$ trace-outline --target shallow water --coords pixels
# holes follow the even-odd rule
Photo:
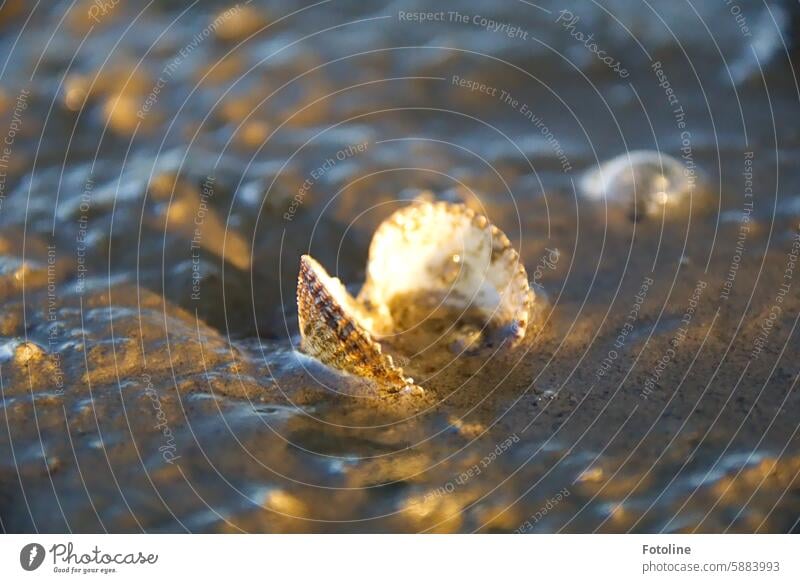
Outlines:
[[[143,10],[130,2],[83,2],[36,6],[8,1],[0,12],[0,135],[6,149],[0,152],[0,391],[0,524],[5,531],[454,532],[792,531],[800,518],[798,286],[796,271],[800,199],[798,85],[788,57],[797,48],[797,17],[786,3],[743,2],[631,8],[631,2],[451,2],[440,20],[414,21],[424,2],[359,3],[336,0],[300,8],[287,2],[248,4],[158,2]],[[411,339],[407,366],[426,394],[386,395],[367,382],[340,374],[299,353],[295,293],[299,256],[309,252],[356,292],[363,281],[369,240],[380,220],[419,196],[465,203],[490,217],[519,249],[537,293],[537,312],[523,347],[511,352],[457,354],[449,343]],[[636,212],[622,187],[597,201],[580,192],[583,172],[632,150],[659,150],[678,159],[700,187],[664,212],[641,212],[648,193],[638,193]]]

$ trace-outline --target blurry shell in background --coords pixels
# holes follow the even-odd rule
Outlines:
[[[453,310],[455,315],[469,311],[479,313],[487,327],[500,332],[510,346],[524,338],[534,299],[524,267],[506,236],[483,216],[460,204],[419,202],[395,212],[378,227],[371,242],[367,270],[367,280],[357,300],[352,297],[337,278],[333,278],[310,256],[302,256],[297,291],[298,311],[303,350],[329,366],[396,388],[414,385],[382,350],[377,339],[399,331],[393,313],[393,305],[422,297]]]
[[[619,206],[624,208],[634,221],[647,217],[659,217],[663,214],[686,214],[693,210],[698,210],[708,205],[709,191],[706,176],[691,162],[685,163],[671,156],[655,151],[642,150],[623,153],[584,173],[579,183],[580,191],[585,198],[599,202],[606,201],[609,206]]]

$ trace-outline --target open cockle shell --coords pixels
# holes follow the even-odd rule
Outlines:
[[[333,278],[311,257],[306,255],[301,258],[297,292],[298,311],[303,350],[328,365],[343,371],[373,380],[392,389],[413,386],[413,380],[404,376],[403,372],[383,350],[377,339],[402,332],[405,325],[399,315],[407,305],[427,304],[446,308],[455,320],[477,314],[484,326],[511,346],[525,336],[534,298],[525,269],[507,237],[484,217],[461,204],[418,202],[393,214],[377,228],[370,246],[366,282],[357,299],[352,297],[337,278]]]

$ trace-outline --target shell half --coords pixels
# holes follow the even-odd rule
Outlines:
[[[525,336],[534,300],[525,269],[507,237],[485,217],[476,213],[464,205],[441,202],[419,202],[394,213],[377,228],[370,246],[366,282],[357,298],[353,298],[338,279],[330,276],[321,265],[308,255],[301,257],[297,291],[298,314],[303,350],[327,365],[396,388],[414,386],[412,382],[383,350],[379,340],[403,330],[402,313],[406,307],[429,303],[438,308],[446,308],[455,321],[469,313],[510,346],[520,341]]]
[[[297,291],[298,316],[303,350],[323,363],[339,370],[376,381],[389,387],[398,389],[413,385],[413,379],[404,376],[402,369],[394,365],[392,357],[383,353],[382,348],[359,321],[359,307],[338,279],[331,277],[319,263],[307,254],[301,257]]]
[[[513,343],[524,338],[534,298],[525,269],[506,235],[481,215],[462,204],[437,202],[414,204],[395,213],[377,228],[370,246],[366,282],[358,298],[359,302],[377,312],[379,318],[371,325],[379,332],[390,333],[398,327],[392,308],[402,298],[427,296],[454,310],[477,310],[491,327],[504,333]]]

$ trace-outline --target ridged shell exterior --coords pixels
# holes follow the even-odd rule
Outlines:
[[[524,337],[534,299],[525,269],[507,237],[484,216],[463,205],[444,202],[420,202],[396,212],[380,225],[373,237],[370,247],[366,282],[358,298],[360,302],[368,305],[380,315],[373,328],[384,333],[391,332],[392,322],[389,307],[394,297],[413,292],[430,292],[439,294],[447,305],[458,308],[477,307],[494,327],[507,330],[513,343]]]
[[[381,347],[357,321],[357,313],[348,307],[355,302],[337,279],[330,277],[322,266],[308,255],[301,257],[297,291],[297,300],[299,321],[303,350],[328,366],[375,381],[389,388],[399,389],[413,385],[413,379],[404,377],[402,369],[394,365],[391,356],[383,354]]]

